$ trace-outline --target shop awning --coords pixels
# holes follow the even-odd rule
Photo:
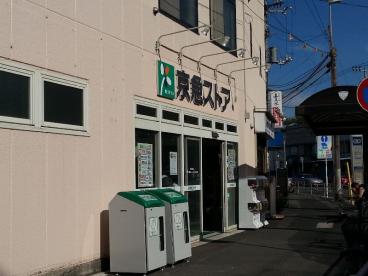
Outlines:
[[[353,134],[359,134],[367,132],[368,128],[368,112],[362,109],[356,98],[357,86],[337,86],[320,91],[308,98],[296,108],[296,115],[303,117],[303,118],[316,135],[330,135]]]

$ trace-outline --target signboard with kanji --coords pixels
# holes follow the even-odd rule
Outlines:
[[[234,111],[234,106],[230,88],[218,87],[217,83],[213,83],[204,79],[197,75],[190,75],[183,70],[175,70],[175,67],[158,59],[157,64],[157,79],[158,89],[157,95],[166,98],[173,100],[185,101],[192,104],[205,107],[207,106],[214,110],[220,110],[221,112],[225,112],[229,106]],[[177,84],[175,87],[175,81]]]
[[[282,104],[282,92],[280,91],[270,91],[269,94],[269,99],[270,111],[276,121],[274,125],[275,128],[282,128],[283,126]]]

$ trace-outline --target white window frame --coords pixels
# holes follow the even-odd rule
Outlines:
[[[170,107],[165,106],[161,106],[160,113],[161,122],[169,124],[182,125],[182,121],[184,120],[184,116],[181,111],[182,110]],[[179,121],[177,121],[165,119],[162,116],[163,111],[166,111],[176,113],[179,115]]]
[[[227,133],[227,123],[225,121],[219,120],[214,120],[213,123],[213,130],[220,133]],[[217,129],[216,127],[216,123],[224,124],[223,125],[223,129],[221,130],[222,129]]]
[[[236,135],[238,132],[238,126],[235,124],[230,123],[226,123],[225,130],[228,134],[232,135]],[[235,127],[236,129],[236,131],[234,132],[228,131],[228,126]]]
[[[186,111],[183,110],[183,114],[182,117],[183,115],[182,121],[183,119],[183,126],[186,127],[199,129],[203,128],[201,126],[201,118],[200,114],[190,112]],[[198,119],[198,124],[195,124],[185,123],[185,116],[187,116],[194,117]]]
[[[41,121],[41,126],[44,127],[64,129],[78,130],[83,131],[87,131],[87,122],[88,124],[87,115],[87,106],[88,96],[87,83],[78,81],[71,77],[66,78],[64,77],[62,78],[58,76],[50,74],[45,74],[41,73],[41,90],[40,101],[41,105],[40,109],[41,113],[40,115]],[[83,124],[82,126],[67,124],[60,123],[50,122],[45,121],[44,116],[45,107],[44,104],[44,85],[45,81],[70,87],[74,88],[81,89],[83,94],[82,96],[83,100]]]
[[[200,124],[202,129],[203,128],[204,130],[208,130],[212,131],[214,128],[214,122],[213,118],[207,117],[202,116],[201,119]],[[211,127],[207,127],[203,126],[203,120],[211,121]]]
[[[32,125],[34,121],[34,98],[35,72],[31,70],[20,68],[12,65],[8,65],[3,63],[0,63],[0,71],[5,71],[3,72],[11,73],[17,75],[24,76],[29,78],[29,119],[20,118],[7,116],[0,116],[0,121],[2,122],[20,124],[28,125]]]
[[[88,80],[64,74],[55,72],[19,62],[6,59],[0,57],[0,70],[18,75],[29,77],[30,81],[29,88],[29,119],[20,118],[5,116],[0,116],[0,128],[9,129],[14,129],[39,132],[52,133],[81,136],[89,136],[88,132]],[[44,108],[43,97],[44,80],[59,84],[81,89],[83,90],[83,126],[78,126],[67,124],[58,124],[43,121]]]
[[[146,102],[140,101],[134,101],[134,113],[136,118],[139,118],[152,121],[158,122],[160,121],[161,113],[160,109],[158,105]],[[156,117],[143,115],[137,113],[137,105],[140,105],[156,109]]]

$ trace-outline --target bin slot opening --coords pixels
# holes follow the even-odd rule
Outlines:
[[[164,221],[163,216],[160,216],[159,219],[159,224],[160,246],[160,251],[164,251],[165,247],[164,236]]]
[[[188,214],[185,210],[185,212],[183,212],[184,224],[184,235],[185,243],[189,243],[189,234],[188,219]]]

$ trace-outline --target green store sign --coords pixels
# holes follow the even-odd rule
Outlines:
[[[164,97],[172,100],[175,99],[175,72],[174,66],[171,65],[158,60],[157,63],[157,67],[158,91],[158,96]]]

